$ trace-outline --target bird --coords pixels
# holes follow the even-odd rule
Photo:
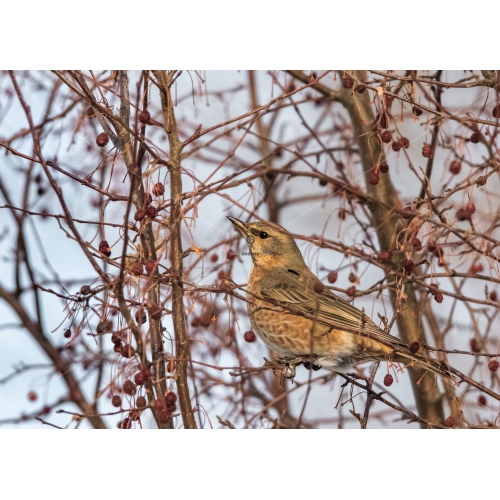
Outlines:
[[[252,260],[252,266],[248,280],[246,297],[248,314],[253,329],[261,340],[273,351],[278,354],[277,362],[292,367],[289,378],[295,377],[295,366],[302,364],[309,369],[323,368],[339,373],[351,373],[353,366],[369,361],[385,361],[395,363],[406,363],[410,366],[418,365],[446,379],[453,379],[448,367],[438,360],[414,353],[408,345],[379,327],[362,311],[336,295],[318,279],[307,266],[292,234],[277,223],[265,221],[245,222],[230,216],[228,218],[248,244]]]

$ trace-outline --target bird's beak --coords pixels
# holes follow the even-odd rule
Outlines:
[[[249,232],[245,223],[238,219],[230,216],[226,216],[236,227],[236,228],[245,239],[248,236]]]

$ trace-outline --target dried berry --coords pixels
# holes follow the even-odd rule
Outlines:
[[[139,122],[143,124],[145,124],[149,123],[151,117],[150,113],[146,110],[139,112]]]
[[[142,408],[146,407],[147,404],[146,399],[142,396],[141,396],[136,399],[136,405],[138,408]]]
[[[343,79],[343,84],[344,88],[351,89],[354,85],[354,80],[350,75],[346,75]]]
[[[351,297],[355,297],[356,295],[356,290],[355,286],[351,286],[346,289],[346,294]]]
[[[175,404],[178,398],[176,393],[169,391],[165,396],[166,403],[169,404]]]
[[[162,309],[159,305],[155,304],[150,304],[148,307],[149,317],[152,319],[160,319],[162,315]]]
[[[346,210],[342,209],[338,211],[338,216],[340,220],[346,220],[347,214]]]
[[[416,354],[420,349],[420,344],[418,341],[414,341],[416,342],[411,343],[409,347],[409,349],[412,354]]]
[[[466,204],[466,209],[472,213],[470,214],[474,214],[476,210],[475,206],[472,202],[468,202],[467,206]]]
[[[118,424],[118,428],[121,429],[131,429],[132,424],[131,419],[127,417],[128,418],[126,418]]]
[[[491,292],[489,297],[491,301],[496,302],[497,302],[498,298],[497,293],[496,291],[493,291]]]
[[[425,144],[422,149],[422,153],[423,157],[427,158],[431,158],[433,154],[433,151],[431,145],[427,144]]]
[[[390,143],[392,140],[392,135],[390,131],[389,130],[385,130],[381,135],[381,138],[382,142],[386,143]]]
[[[152,375],[152,373],[150,369],[146,367],[141,370],[141,371],[147,380],[151,379]]]
[[[87,117],[91,118],[95,116],[95,112],[92,106],[89,106],[86,112]]]
[[[383,99],[384,104],[387,109],[388,109],[391,107],[393,100],[393,96],[386,94],[384,94]]]
[[[338,273],[336,272],[330,272],[327,277],[328,282],[331,284],[335,283],[337,281],[338,277]]]
[[[470,219],[472,215],[471,211],[470,211],[466,208],[461,208],[456,212],[456,216],[459,221],[461,221],[470,220]]]
[[[157,399],[157,400],[154,401],[154,406],[155,410],[160,411],[164,409],[164,407],[163,402]]]
[[[118,395],[114,395],[116,396],[113,396],[111,403],[114,407],[120,407],[122,402],[122,398]]]
[[[169,403],[171,404],[167,404],[166,407],[167,411],[169,411],[171,413],[175,412],[177,408],[175,403]]]
[[[200,325],[200,318],[196,316],[192,319],[191,324],[191,326],[196,328],[197,327]]]
[[[141,308],[137,310],[135,314],[135,319],[138,324],[144,324],[146,321],[147,320],[146,315],[144,308]]]
[[[129,411],[129,419],[132,421],[137,421],[139,420],[141,415],[141,411],[139,410],[134,410],[136,409]]]
[[[274,151],[274,155],[277,157],[281,157],[282,155],[282,148],[279,146],[277,146]]]
[[[112,326],[112,322],[108,320],[103,320],[98,323],[98,324],[96,328],[96,332],[99,334],[107,333],[111,332],[113,328]]]
[[[249,343],[252,343],[256,341],[256,334],[252,331],[246,331],[244,335],[244,340]]]
[[[380,180],[380,176],[378,171],[377,170],[372,168],[370,171],[368,180],[371,185],[376,185],[378,184]]]
[[[121,347],[120,352],[120,354],[125,358],[129,359],[133,356],[135,351],[134,351],[133,347],[129,344],[125,344]]]
[[[412,242],[413,250],[418,251],[420,251],[422,248],[422,244],[420,239],[416,237],[414,237]]]
[[[383,382],[386,387],[388,387],[392,385],[393,383],[393,376],[390,374],[386,374]]]
[[[31,391],[28,394],[28,399],[31,403],[32,402],[36,401],[38,397],[36,393],[37,392]]]
[[[226,254],[227,260],[231,261],[235,259],[236,257],[236,253],[233,249],[229,249]]]
[[[482,272],[483,271],[483,267],[482,263],[476,263],[472,265],[470,269],[470,272],[474,274],[478,274]]]
[[[139,276],[143,273],[144,269],[143,263],[141,262],[136,262],[132,265],[131,269],[131,273],[137,276]]]
[[[388,172],[389,171],[389,167],[387,163],[384,162],[379,165],[379,171],[384,174]]]
[[[445,421],[445,426],[449,428],[455,427],[454,426],[454,421],[453,417],[449,416]]]
[[[404,269],[407,274],[411,274],[411,273],[415,267],[415,263],[410,259],[406,259],[403,264]]]
[[[146,272],[149,274],[151,274],[156,268],[156,262],[148,260],[145,265]]]
[[[379,122],[381,127],[384,129],[387,129],[389,125],[389,121],[386,113],[385,112],[380,115],[380,117]]]
[[[480,346],[479,342],[474,338],[472,338],[469,343],[471,351],[477,353],[479,353],[481,349]]]
[[[457,160],[454,160],[450,165],[450,172],[455,175],[459,174],[461,169],[461,162]]]
[[[478,399],[478,403],[482,406],[486,406],[487,404],[487,400],[485,396],[481,395]]]
[[[366,88],[366,86],[364,85],[358,85],[355,89],[357,93],[360,93],[361,94],[365,92]]]
[[[134,381],[136,385],[142,385],[146,382],[146,378],[144,374],[141,372],[140,372],[136,374],[134,378]]]
[[[434,295],[436,293],[439,291],[439,288],[437,284],[434,283],[429,285],[429,289],[430,293]]]
[[[401,144],[404,149],[408,149],[410,144],[410,141],[405,137],[401,137],[400,140]]]
[[[314,292],[318,294],[321,294],[323,291],[325,287],[323,283],[319,281],[316,281],[313,287]]]
[[[159,418],[162,423],[167,423],[171,420],[172,416],[170,412],[167,410],[162,410],[159,414]]]
[[[422,115],[423,111],[421,108],[414,106],[413,105],[412,110],[413,114],[418,117]]]
[[[218,255],[216,254],[212,254],[210,257],[210,261],[213,263],[217,262],[218,260]]]
[[[320,186],[326,186],[328,183],[329,182],[325,179],[320,179],[319,182]]]
[[[500,105],[498,105],[494,107],[492,111],[492,116],[495,118],[500,118]]]
[[[107,133],[105,132],[103,132],[97,136],[96,141],[96,142],[99,147],[103,147],[106,146],[109,141],[109,138]]]
[[[227,278],[226,274],[225,274],[224,270],[220,270],[218,273],[217,277],[219,280],[223,280]]]
[[[128,395],[134,395],[135,393],[135,384],[130,380],[126,380],[123,385],[123,392]]]
[[[434,300],[438,303],[442,303],[444,298],[442,293],[441,292],[437,292],[434,296]]]
[[[479,143],[481,139],[481,133],[479,132],[475,132],[471,135],[470,140],[471,142],[475,144]]]
[[[356,275],[355,274],[351,272],[349,275],[348,280],[352,283],[356,283],[357,279]]]
[[[111,250],[107,241],[105,240],[104,240],[99,243],[99,252],[104,255],[108,257],[112,256],[111,255]]]
[[[172,373],[174,372],[176,367],[174,358],[171,357],[166,364],[166,370],[168,373]]]
[[[158,212],[158,209],[152,205],[148,205],[145,210],[146,211],[146,215],[150,218],[153,219],[157,216]]]
[[[398,141],[393,141],[392,143],[392,147],[393,151],[397,152],[402,148],[402,144]]]
[[[152,191],[153,195],[158,197],[163,195],[165,191],[164,185],[162,183],[158,182],[153,186]]]
[[[90,286],[86,285],[85,285],[81,287],[80,293],[83,295],[89,295],[91,293],[91,289]]]
[[[63,333],[65,334],[63,334],[65,338],[70,338],[71,336],[71,331],[72,330],[68,329]]]
[[[381,263],[385,263],[389,261],[391,257],[391,253],[385,249],[377,254],[377,260]]]
[[[142,209],[141,209],[135,212],[134,218],[136,221],[140,221],[143,220],[146,215],[146,211]]]
[[[500,364],[497,360],[493,360],[489,362],[488,367],[491,372],[497,372],[500,366]]]

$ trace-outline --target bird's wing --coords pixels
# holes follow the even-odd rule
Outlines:
[[[260,294],[265,299],[271,299],[280,303],[291,310],[304,314],[311,318],[315,318],[317,322],[338,329],[358,334],[362,332],[364,336],[369,336],[375,339],[396,346],[404,345],[401,340],[383,331],[366,315],[349,303],[337,296],[326,287],[319,293],[314,291],[314,283],[319,281],[312,273],[303,280],[285,271],[278,273],[271,273],[260,281]]]

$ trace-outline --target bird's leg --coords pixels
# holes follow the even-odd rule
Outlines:
[[[299,356],[295,357],[281,357],[275,358],[275,362],[284,366],[283,374],[284,378],[291,379],[295,378],[296,372],[296,366],[297,366],[307,361],[304,359],[306,358]]]

